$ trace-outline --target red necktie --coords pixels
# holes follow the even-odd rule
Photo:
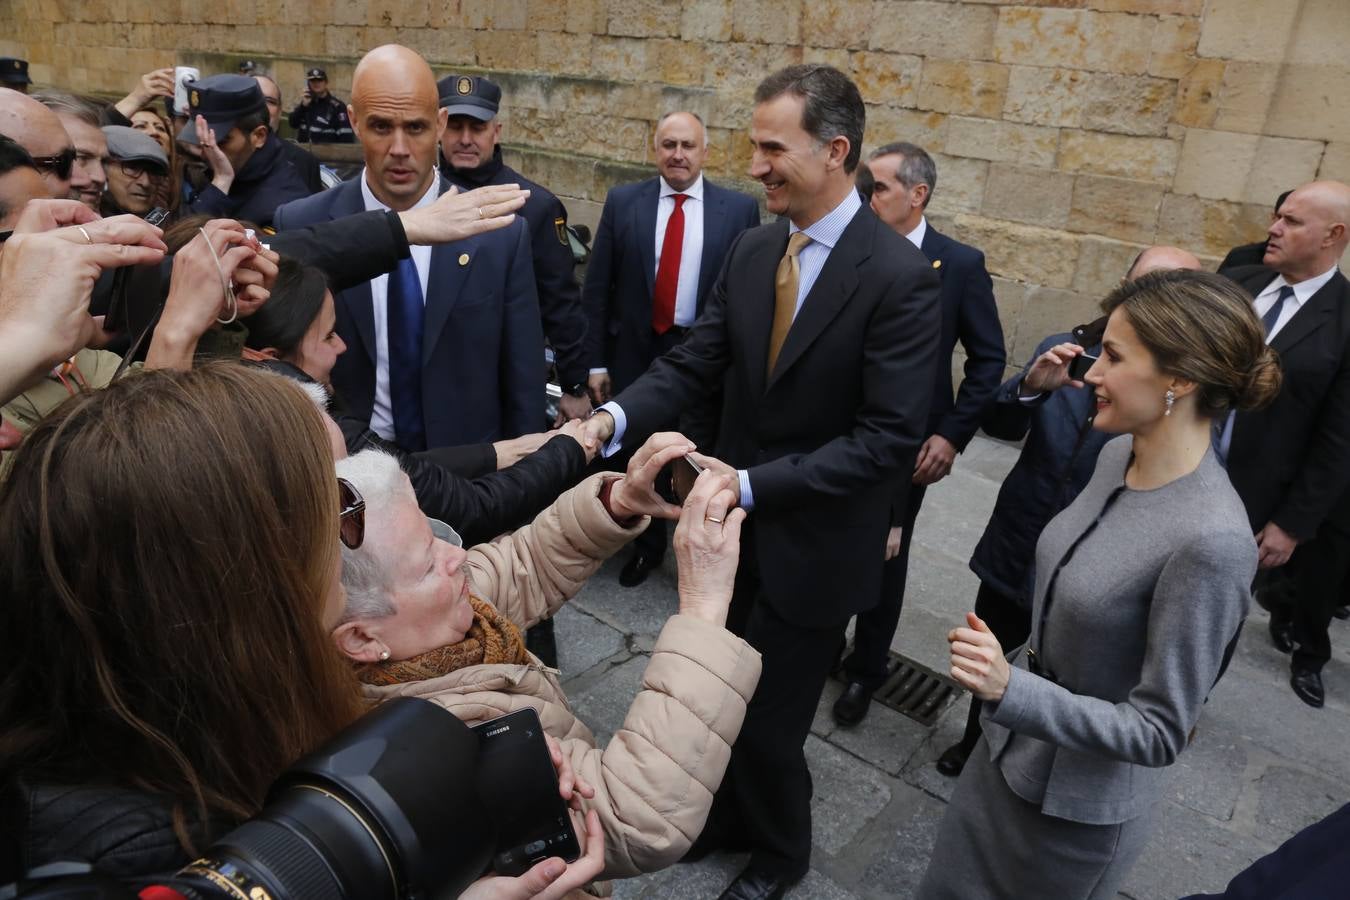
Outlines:
[[[656,334],[663,334],[673,326],[684,232],[684,216],[682,208],[686,195],[677,193],[673,195],[675,206],[669,218],[663,239],[661,253],[654,287],[652,324]]]

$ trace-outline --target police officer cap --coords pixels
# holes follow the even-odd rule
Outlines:
[[[161,175],[168,172],[168,161],[165,152],[159,144],[145,133],[129,127],[112,125],[101,128],[106,140],[109,156],[120,161],[136,161],[154,164]]]
[[[264,97],[255,79],[243,75],[221,74],[187,83],[190,119],[177,138],[189,144],[198,144],[194,119],[199,114],[205,118],[218,144],[223,142],[238,120],[251,114],[262,113],[266,121],[266,107]]]
[[[28,72],[29,65],[27,60],[8,57],[0,57],[0,82],[7,84],[25,85],[33,83]]]
[[[482,121],[489,121],[498,115],[501,96],[501,88],[488,79],[481,76],[451,75],[441,79],[438,83],[440,106],[446,109],[450,116],[460,115],[473,117]]]
[[[325,70],[319,67],[312,67],[307,71],[306,80],[327,80],[327,78]]]

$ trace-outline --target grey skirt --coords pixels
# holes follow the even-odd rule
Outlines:
[[[1049,898],[1056,900],[1111,900],[1148,841],[1153,816],[1151,812],[1122,823],[1110,825],[1083,824],[1049,816],[1014,793],[990,758],[990,749],[982,736],[964,769],[942,821],[925,876],[915,896],[917,900],[1023,900]]]

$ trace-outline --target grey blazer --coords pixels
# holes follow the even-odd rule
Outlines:
[[[1137,491],[1124,487],[1124,475],[1133,451],[1128,435],[1103,447],[1091,482],[1072,504],[1047,524],[1039,540],[1030,647],[1057,682],[1029,671],[1026,646],[1015,651],[1010,682],[999,703],[985,704],[982,721],[992,758],[1013,791],[1051,816],[1089,824],[1117,824],[1145,812],[1161,794],[1163,771],[1181,752],[1218,674],[1226,648],[1246,614],[1258,556],[1244,507],[1211,450],[1194,472],[1155,490]],[[1052,602],[1042,624],[1048,589],[1057,570]]]

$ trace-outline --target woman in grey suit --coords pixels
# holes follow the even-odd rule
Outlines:
[[[973,613],[949,635],[952,676],[983,702],[983,737],[970,758],[947,811],[918,897],[937,898],[1111,898],[1146,843],[1164,770],[1183,750],[1247,609],[1258,554],[1243,507],[1210,446],[1213,425],[1230,411],[1269,403],[1280,386],[1280,369],[1249,298],[1227,279],[1201,272],[1169,271],[1149,274],[1116,290],[1103,304],[1110,314],[1100,357],[1084,377],[1097,393],[1096,429],[1127,435],[1105,445],[1087,489],[1046,527],[1037,546],[1032,631],[1027,644],[1006,658],[996,639]],[[1070,382],[1068,364],[1083,348],[1061,344],[1036,362],[1055,385]]]

